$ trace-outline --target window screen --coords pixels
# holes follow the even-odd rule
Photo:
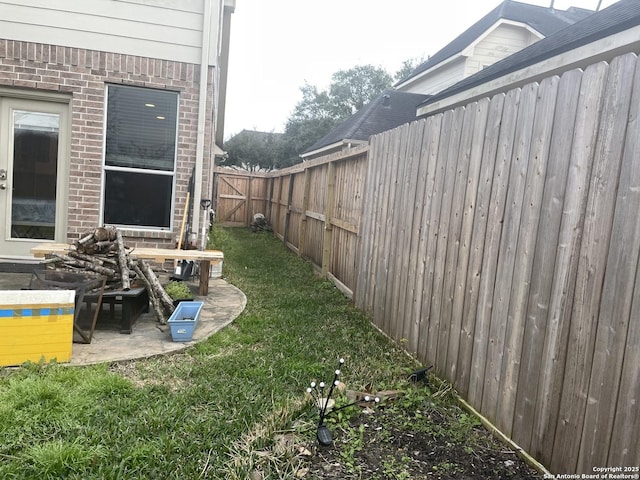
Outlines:
[[[107,95],[104,200],[104,223],[140,227],[146,227],[166,229],[170,228],[173,181],[175,166],[178,93],[135,87],[109,85]]]

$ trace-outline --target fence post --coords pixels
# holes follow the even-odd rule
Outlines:
[[[325,213],[325,224],[323,240],[322,271],[322,276],[326,277],[329,272],[332,253],[333,238],[332,233],[332,219],[334,210],[336,177],[335,162],[328,163],[327,182],[327,191]]]
[[[248,178],[247,190],[246,199],[246,221],[247,225],[251,225],[253,221],[252,204],[253,203],[252,198],[252,183],[253,177],[250,172],[247,178]]]
[[[289,227],[291,212],[291,208],[293,192],[294,182],[294,175],[292,172],[289,176],[289,184],[286,208],[285,223],[283,233],[283,242],[286,246],[287,242],[287,238]]]
[[[298,250],[298,255],[302,256],[307,234],[307,214],[309,199],[310,188],[311,178],[311,169],[306,167],[304,174],[304,190],[303,197],[302,210],[299,229]]]

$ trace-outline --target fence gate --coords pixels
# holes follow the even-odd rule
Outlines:
[[[252,222],[254,213],[265,213],[265,188],[267,183],[264,175],[247,172],[237,172],[218,169],[215,173],[216,205],[216,221],[225,226],[246,226]]]

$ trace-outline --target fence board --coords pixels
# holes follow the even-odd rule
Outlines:
[[[458,376],[455,383],[460,393],[467,394],[471,380],[472,364],[472,353],[475,341],[475,335],[481,333],[476,331],[477,310],[486,232],[491,190],[498,145],[500,128],[505,98],[505,94],[498,94],[491,99],[484,142],[481,148],[482,154],[475,196],[470,197],[468,204],[475,200],[473,222],[471,234],[464,299],[462,309],[462,322],[460,336]]]
[[[616,278],[615,283],[623,281],[624,285],[614,285],[606,292],[615,297],[608,300],[610,326],[614,328],[615,335],[622,335],[624,326],[622,319],[628,322],[628,329],[623,364],[621,368],[620,384],[607,461],[607,465],[638,465],[638,452],[640,452],[640,394],[640,262],[637,257],[640,250],[640,229],[638,213],[640,208],[640,124],[637,120],[640,116],[640,97],[638,88],[634,88],[626,144],[616,207],[616,226],[623,231],[614,231],[613,239],[621,244],[612,249],[616,255],[611,261],[622,261],[620,279]],[[613,300],[618,300],[616,289],[619,286],[624,305],[626,304],[630,286],[634,288],[631,309],[628,320],[624,318],[624,313],[619,311],[609,312],[619,304]],[[610,359],[603,359],[606,363],[601,367],[605,370],[618,371],[617,365],[612,365]],[[634,86],[639,86],[640,66],[636,60]],[[633,263],[634,255],[636,260],[635,280],[629,277]],[[606,383],[602,387],[614,388]],[[618,273],[615,269],[611,271],[614,275]]]
[[[395,242],[400,241],[398,224],[401,217],[401,197],[404,189],[403,176],[405,165],[406,146],[408,137],[408,125],[405,124],[397,128],[391,160],[393,166],[390,181],[391,187],[389,197],[389,202],[384,254],[386,258],[386,285],[384,298],[383,315],[384,320],[383,330],[398,341],[395,329],[391,328],[392,317],[396,315],[395,308],[396,303],[394,295],[397,291],[396,285],[398,281],[397,274],[398,253]]]
[[[459,342],[459,333],[460,319],[453,316],[453,301],[455,293],[455,284],[459,253],[461,248],[460,239],[465,201],[464,197],[466,190],[474,129],[476,125],[477,104],[471,104],[465,108],[461,135],[455,158],[452,163],[457,164],[453,172],[453,187],[450,207],[447,216],[449,220],[449,232],[446,241],[448,246],[444,266],[443,290],[441,295],[440,322],[437,363],[442,371],[447,372],[448,378],[455,378],[455,372],[457,361],[457,347]],[[456,352],[449,357],[449,344]]]
[[[484,412],[483,390],[487,378],[485,373],[488,357],[488,347],[491,340],[489,329],[491,324],[493,289],[495,284],[498,255],[507,188],[509,169],[514,139],[520,89],[514,89],[507,93],[503,113],[503,119],[499,133],[498,147],[493,174],[489,205],[487,215],[487,221],[482,262],[480,269],[481,273],[478,295],[478,306],[476,312],[477,317],[472,358],[472,371],[470,379],[469,395],[473,405],[481,405],[480,409]],[[487,406],[487,410],[493,410],[494,415],[487,417],[495,421],[495,410]],[[488,398],[487,403],[492,399]]]
[[[502,229],[500,238],[490,324],[490,340],[487,353],[489,359],[485,371],[485,383],[483,395],[483,408],[501,430],[511,431],[511,419],[507,419],[503,416],[506,412],[500,408],[506,390],[502,376],[503,364],[515,359],[506,357],[507,334],[510,329],[508,313],[513,283],[518,233],[522,215],[522,207],[532,139],[533,122],[535,115],[538,85],[534,83],[521,88],[513,150],[510,163],[506,197],[502,219]]]
[[[619,105],[625,95],[630,95],[630,90],[622,88],[619,69],[624,65],[617,59],[609,66],[604,88],[603,103],[594,158],[587,192],[586,209],[583,215],[583,233],[578,258],[578,265],[571,319],[568,348],[560,414],[563,421],[558,423],[559,430],[555,441],[559,446],[558,451],[564,453],[562,458],[557,457],[554,447],[554,458],[564,466],[571,465],[572,470],[577,468],[581,446],[574,440],[582,436],[595,342],[595,325],[600,302],[604,270],[608,247],[608,240],[614,201],[611,195],[600,189],[597,185],[611,185],[611,174],[619,175],[620,150],[624,140],[619,136],[620,130],[624,131],[625,119],[622,125],[616,120],[617,108],[629,108]]]
[[[443,150],[441,158],[444,163],[444,180],[440,208],[438,224],[433,286],[431,298],[432,299],[428,347],[432,351],[436,370],[442,374],[446,374],[446,365],[438,343],[448,338],[448,320],[441,317],[442,309],[446,262],[448,251],[454,249],[454,245],[448,246],[452,204],[454,193],[454,188],[458,166],[458,154],[466,111],[465,107],[458,107],[454,112],[453,120],[446,150]],[[444,356],[446,361],[446,350]]]
[[[635,288],[625,352],[620,381],[620,387],[618,400],[615,410],[615,418],[606,465],[625,466],[638,465],[640,448],[640,408],[640,376],[637,371],[640,364],[640,322],[636,320],[640,318],[640,266],[640,261],[636,268]],[[636,205],[636,211],[640,210],[640,205]],[[640,172],[640,165],[635,168]]]
[[[373,166],[372,163],[373,159],[378,157],[378,137],[375,136],[370,139],[370,148],[365,177],[365,183],[362,194],[363,201],[360,225],[360,238],[359,249],[357,255],[357,272],[359,277],[365,279],[371,278],[371,259],[373,247],[373,240],[375,235],[374,222],[376,207],[379,196],[379,191],[378,184],[380,176],[380,169]],[[360,285],[356,285],[354,296],[354,302],[357,307],[364,311],[370,313],[368,298],[369,288]],[[372,282],[366,282],[367,285]]]
[[[514,222],[519,224],[513,231],[514,252],[510,297],[506,317],[507,321],[498,400],[498,424],[502,424],[505,435],[512,435],[512,426],[514,419],[517,390],[521,387],[519,380],[526,314],[536,241],[536,234],[539,228],[540,210],[552,134],[554,114],[559,82],[559,77],[550,77],[541,82],[537,94],[531,142],[526,153],[528,157],[524,187],[519,216]],[[533,416],[524,418],[526,422],[532,423]]]
[[[411,155],[410,159],[411,169],[411,183],[405,206],[405,218],[406,242],[404,247],[406,263],[402,264],[402,270],[405,274],[400,290],[401,294],[399,302],[399,314],[402,318],[401,332],[399,336],[405,341],[409,352],[415,354],[415,347],[411,348],[408,342],[411,335],[414,320],[412,312],[415,295],[415,278],[419,263],[419,242],[425,183],[427,163],[423,158],[424,146],[423,142],[425,133],[425,120],[411,124],[413,131],[413,140],[411,144]]]
[[[392,230],[395,237],[394,246],[395,253],[391,271],[392,285],[391,294],[389,298],[389,309],[394,318],[393,325],[389,328],[394,339],[403,340],[404,308],[401,304],[404,300],[404,293],[406,289],[406,278],[408,266],[410,231],[407,225],[408,214],[395,214]],[[401,141],[403,146],[400,151],[399,168],[395,202],[398,212],[408,212],[409,199],[413,188],[413,194],[415,194],[415,181],[416,172],[414,160],[415,156],[413,152],[415,137],[415,131],[412,125],[407,124],[401,130],[402,134]]]
[[[417,264],[413,289],[413,302],[411,314],[411,331],[408,341],[408,350],[422,360],[424,360],[424,344],[421,349],[419,345],[422,317],[423,288],[425,281],[425,275],[427,248],[430,236],[430,228],[428,221],[436,173],[436,164],[440,138],[443,115],[430,116],[426,121],[422,145],[422,152],[420,160],[421,170],[424,174],[424,188],[421,194],[416,197],[416,204],[420,205],[421,215],[419,219],[419,237],[416,255]]]
[[[556,366],[542,367],[542,355],[545,339],[546,324],[559,234],[563,200],[567,177],[582,74],[579,69],[563,74],[559,82],[556,108],[554,113],[548,113],[553,119],[554,130],[551,137],[548,159],[554,159],[545,163],[546,172],[542,173],[544,184],[543,190],[532,196],[531,200],[525,202],[525,206],[536,198],[540,198],[540,210],[537,228],[528,234],[535,239],[535,251],[532,251],[533,261],[531,267],[529,294],[524,314],[526,320],[522,328],[523,339],[513,431],[520,445],[529,451],[534,422],[540,427],[540,422],[547,421],[552,414],[548,409],[550,403],[552,376]],[[538,395],[539,408],[546,405],[544,417],[538,416],[536,409]],[[553,443],[553,431],[551,435],[549,441]],[[541,379],[539,389],[537,380]],[[554,370],[546,372],[545,368]]]
[[[376,285],[374,316],[377,325],[385,331],[389,319],[385,316],[386,298],[386,294],[388,286],[390,255],[387,253],[390,251],[392,234],[391,227],[392,212],[394,211],[393,199],[395,198],[395,186],[397,175],[398,164],[396,151],[399,147],[399,135],[393,135],[393,132],[400,132],[398,128],[387,133],[389,140],[386,157],[385,165],[385,169],[387,181],[385,185],[381,222],[379,245],[377,260]]]
[[[569,331],[580,247],[580,236],[576,235],[582,228],[588,185],[594,153],[608,67],[604,62],[588,67],[582,77],[576,118],[561,218],[547,318],[549,332],[545,336],[544,350],[547,354],[542,368],[551,367],[555,364],[560,368],[564,365],[562,378],[553,380],[547,377],[547,384],[542,385],[550,397],[549,402],[559,406],[557,412],[559,421],[550,428],[556,432],[541,433],[539,437],[534,435],[532,448],[538,448],[550,466],[562,468],[571,464],[575,467],[575,455],[569,455],[578,433],[576,417],[572,414],[574,386],[578,374],[577,363],[567,352],[566,347],[571,348],[569,341]],[[548,437],[553,438],[553,445],[542,445],[541,440]],[[554,382],[559,387],[559,391],[553,390]],[[556,361],[556,353],[560,354]]]
[[[446,163],[448,147],[448,141],[439,141],[435,164],[435,176],[428,207],[429,211],[427,222],[429,231],[425,255],[425,268],[424,281],[422,289],[421,320],[418,349],[418,358],[426,363],[436,364],[436,352],[437,338],[432,319],[432,299],[434,284],[436,257],[442,196],[444,188]],[[447,111],[444,115],[442,121],[442,132],[450,132],[452,128],[454,115],[454,111]]]
[[[595,266],[602,275],[589,275],[595,282],[584,282],[590,294],[600,296],[599,304],[595,302],[588,316],[600,318],[593,331],[595,338],[592,369],[588,389],[584,423],[581,440],[577,471],[588,473],[594,465],[602,465],[606,463],[615,410],[607,406],[616,405],[620,378],[610,372],[621,372],[633,292],[635,273],[640,245],[640,225],[637,206],[633,200],[637,200],[638,170],[633,156],[638,153],[636,146],[638,129],[626,132],[637,56],[630,54],[618,58],[611,63],[608,84],[608,97],[605,101],[602,125],[607,127],[601,131],[602,139],[593,172],[590,195],[593,200],[585,218],[592,218],[595,223],[592,229],[594,248],[583,249],[587,258],[591,258],[590,266]],[[638,97],[634,97],[634,125],[639,112],[637,107]],[[626,137],[629,147],[623,156]],[[615,192],[619,181],[621,191]],[[585,235],[589,235],[589,230],[585,225]]]

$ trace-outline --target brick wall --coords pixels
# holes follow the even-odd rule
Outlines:
[[[180,92],[179,109],[177,175],[173,232],[122,230],[128,245],[151,247],[172,247],[180,229],[188,182],[192,168],[195,163],[198,113],[200,65],[98,51],[0,39],[0,86],[69,94],[72,109],[68,204],[68,222],[67,240],[72,241],[99,224],[105,111],[105,95],[107,83],[164,89]],[[213,67],[209,67],[209,80],[202,196],[206,198],[210,191],[210,160],[212,156],[213,128]]]

